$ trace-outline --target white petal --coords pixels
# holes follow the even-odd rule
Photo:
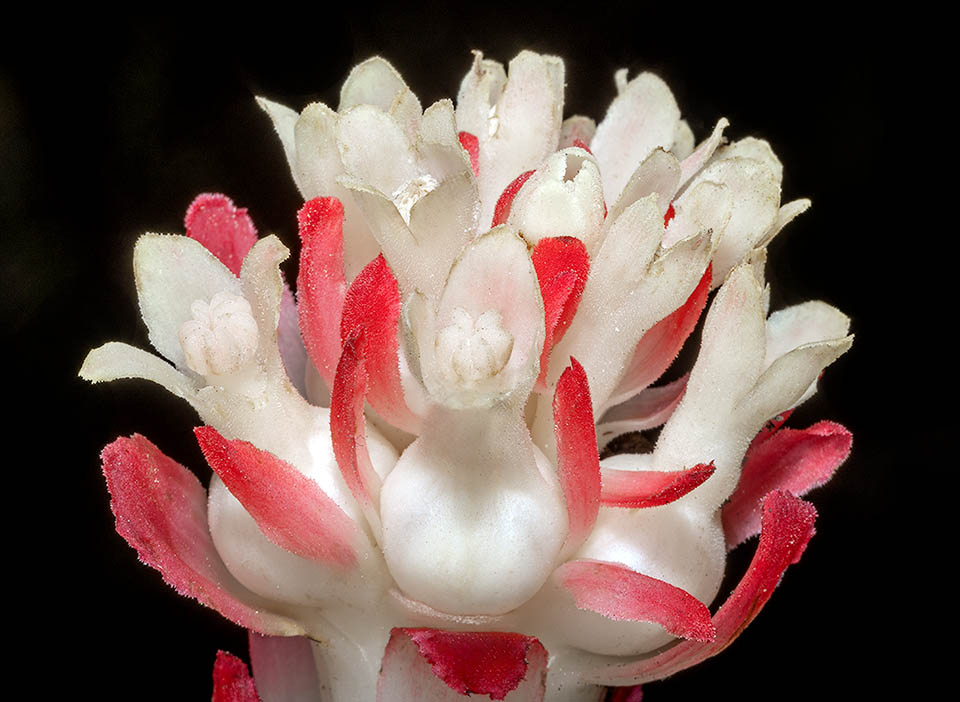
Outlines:
[[[320,196],[330,196],[338,198],[343,205],[345,214],[343,227],[344,249],[344,266],[347,280],[351,281],[379,252],[379,245],[373,237],[349,191],[337,182],[343,171],[336,139],[339,117],[334,111],[321,103],[312,103],[303,110],[295,127],[296,145],[296,161],[295,178],[302,195],[307,200]]]
[[[767,141],[753,137],[746,137],[723,147],[719,149],[716,155],[717,160],[736,158],[750,158],[764,163],[774,175],[778,182],[782,182],[783,172],[782,164],[775,154]]]
[[[788,224],[793,221],[796,217],[808,210],[812,204],[810,200],[805,198],[792,201],[780,207],[774,224],[761,239],[756,246],[764,247]]]
[[[134,271],[142,316],[147,326],[150,341],[157,350],[179,368],[185,367],[185,359],[179,338],[179,329],[184,322],[192,319],[191,306],[195,300],[209,301],[216,293],[225,292],[240,295],[240,280],[200,243],[185,236],[145,234],[137,242],[134,253]]]
[[[608,213],[607,222],[614,222],[626,208],[638,200],[655,193],[661,216],[665,215],[679,186],[680,166],[673,155],[659,148],[651,152],[636,169]]]
[[[582,364],[589,378],[594,411],[598,411],[614,389],[640,337],[657,322],[682,304],[693,290],[705,270],[712,247],[709,232],[682,242],[654,260],[663,232],[663,222],[655,197],[651,195],[631,205],[612,226],[591,266],[591,270],[576,317],[564,337],[552,352],[547,383],[553,384],[572,356]],[[537,430],[537,442],[542,440],[542,431]]]
[[[419,131],[419,139],[428,143],[454,145],[458,143],[458,133],[455,112],[452,101],[448,99],[443,99],[437,101],[424,111]]]
[[[804,345],[778,357],[763,374],[747,398],[742,401],[740,411],[744,414],[744,420],[758,426],[772,417],[795,406],[810,396],[815,388],[814,384],[822,371],[852,346],[853,336],[848,337]]]
[[[682,159],[681,168],[680,187],[686,184],[711,158],[718,147],[722,142],[724,129],[730,124],[726,118],[721,118],[718,122],[709,138],[703,142],[691,153]]]
[[[710,229],[721,243],[733,210],[733,199],[728,186],[706,181],[699,181],[674,203],[674,216],[667,226],[662,245],[668,248],[683,240]],[[715,287],[721,281],[714,272]]]
[[[728,188],[733,204],[730,218],[713,259],[715,281],[723,280],[729,271],[745,258],[775,223],[779,208],[780,184],[774,172],[763,162],[747,158],[735,157],[715,161],[702,170],[693,181],[691,186],[676,202],[682,202],[694,184],[704,181],[720,183]]]
[[[642,73],[627,84],[611,105],[604,119],[598,126],[590,147],[599,162],[604,182],[605,197],[608,202],[614,202],[638,165],[658,146],[668,150],[672,147],[680,117],[680,111],[668,86],[658,77],[650,73]]]
[[[496,107],[496,114],[488,120],[487,130],[476,135],[479,140],[479,182],[482,205],[481,222],[485,225],[491,221],[496,203],[506,186],[525,171],[537,168],[556,149],[559,139],[563,105],[563,63],[555,57],[542,56],[525,50],[510,62],[508,79]]]
[[[766,348],[765,367],[769,367],[777,358],[802,345],[843,338],[849,333],[850,319],[838,309],[821,301],[809,301],[774,312],[767,320],[766,329]]]
[[[699,355],[690,376],[685,396],[662,430],[654,454],[655,465],[674,470],[712,461],[717,469],[711,478],[683,499],[697,503],[707,512],[718,507],[734,488],[739,478],[740,464],[748,443],[759,427],[744,426],[733,414],[737,404],[754,386],[763,369],[765,333],[761,299],[762,293],[749,265],[742,265],[734,270],[720,289],[707,315]]]
[[[477,198],[476,181],[468,167],[458,174],[447,179],[416,202],[410,211],[409,225],[405,222],[393,202],[383,195],[355,181],[346,179],[341,180],[352,192],[384,254],[404,297],[414,290],[419,290],[433,300],[438,296],[453,262],[462,249],[475,235],[479,207]]]
[[[337,128],[337,144],[345,172],[386,195],[390,196],[405,184],[420,175],[412,143],[395,118],[375,107],[367,105],[359,105],[342,114]]]
[[[147,352],[120,342],[109,342],[89,352],[79,372],[80,377],[90,382],[96,383],[128,378],[146,379],[159,384],[173,394],[185,400],[197,409],[199,401],[197,383],[161,359]]]
[[[457,99],[456,116],[458,130],[465,131],[479,138],[488,132],[491,107],[497,104],[507,80],[503,65],[493,60],[483,59],[483,52],[473,51],[474,58],[471,68],[461,81]]]
[[[294,128],[299,116],[297,112],[285,106],[259,96],[255,98],[258,105],[270,118],[273,123],[274,128],[281,141],[288,164],[292,172],[296,173],[296,160]]]
[[[354,67],[341,88],[339,112],[344,113],[359,105],[370,105],[392,115],[399,123],[410,141],[414,141],[418,132],[421,115],[421,106],[415,94],[411,91],[395,68],[381,57],[373,57]]]

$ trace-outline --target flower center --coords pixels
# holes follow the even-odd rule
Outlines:
[[[461,385],[471,386],[500,372],[507,363],[513,348],[513,336],[503,327],[501,313],[491,309],[481,314],[475,321],[463,307],[453,309],[453,322],[438,333],[436,341],[437,360],[449,380]]]
[[[405,221],[409,226],[411,210],[415,203],[438,186],[438,181],[428,174],[424,174],[407,182],[401,186],[392,194],[391,199]]]
[[[221,291],[208,302],[196,299],[191,306],[192,319],[183,323],[179,330],[179,339],[185,355],[187,367],[203,376],[232,374],[246,366],[256,351],[258,343],[258,330],[249,303],[243,297]]]

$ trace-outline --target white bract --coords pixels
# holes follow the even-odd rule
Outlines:
[[[144,235],[133,256],[140,304],[153,346],[171,363],[117,342],[90,352],[80,374],[93,382],[134,376],[154,381],[191,403],[206,426],[196,434],[215,473],[207,503],[125,520],[122,533],[177,586],[247,627],[270,636],[299,636],[321,679],[297,682],[320,699],[360,700],[447,699],[478,691],[497,699],[598,700],[604,684],[629,685],[672,673],[674,662],[652,654],[665,645],[701,658],[726,645],[734,605],[709,618],[724,572],[732,515],[723,509],[752,488],[742,471],[765,424],[809,398],[823,369],[850,347],[849,319],[825,302],[811,302],[771,313],[763,273],[766,244],[810,202],[780,203],[782,167],[767,142],[749,138],[725,144],[725,118],[699,145],[665,82],[651,74],[616,73],[617,96],[600,123],[579,115],[563,120],[563,61],[524,51],[505,67],[477,53],[454,102],[443,99],[424,109],[396,71],[380,57],[357,65],[343,86],[337,111],[317,102],[298,112],[263,98],[306,204],[300,213],[299,329],[313,361],[308,378],[289,376],[303,347],[287,321],[298,312],[278,269],[288,250],[272,235],[252,244],[238,276],[219,260],[218,246],[240,248],[240,233],[194,220],[189,236]],[[489,681],[456,656],[438,668],[424,633],[437,637],[473,631],[500,652],[515,633],[526,636],[517,681]],[[177,484],[185,476],[137,437],[108,446],[103,458],[119,521],[127,488],[111,476],[144,465]],[[597,436],[662,426],[652,452],[597,457]],[[670,364],[716,287],[706,313],[699,356],[688,375],[651,389]],[[253,225],[225,199],[202,195],[198,203],[250,232]],[[265,702],[286,699],[267,670],[254,670]],[[190,534],[190,550],[163,542],[167,533]],[[647,657],[618,669],[607,656]],[[151,519],[169,519],[170,529],[151,532]]]

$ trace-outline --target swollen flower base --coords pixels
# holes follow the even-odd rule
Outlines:
[[[134,266],[140,305],[152,345],[168,361],[118,342],[91,351],[80,374],[93,382],[134,377],[152,380],[190,403],[204,423],[194,433],[214,473],[209,489],[140,434],[117,439],[101,455],[119,533],[174,587],[250,630],[251,677],[242,661],[221,653],[215,667],[215,700],[454,700],[470,694],[497,700],[600,700],[607,686],[620,686],[616,700],[639,699],[637,685],[673,674],[721,651],[752,621],[813,534],[814,508],[796,496],[828,479],[850,450],[851,434],[828,421],[801,430],[780,428],[792,409],[813,393],[822,370],[851,346],[847,317],[821,301],[769,313],[764,271],[766,244],[809,202],[780,203],[781,165],[766,142],[749,138],[726,144],[724,118],[698,147],[667,86],[653,74],[615,75],[619,93],[599,125],[584,116],[562,119],[564,66],[558,58],[522,52],[505,68],[477,54],[454,103],[444,99],[424,109],[393,68],[377,57],[354,68],[343,87],[338,112],[316,102],[299,113],[263,99],[306,203],[298,214],[301,252],[296,301],[278,268],[289,252],[274,235],[259,239],[250,216],[223,195],[200,195],[186,212],[186,236],[145,234],[135,246]],[[728,551],[759,532],[756,555],[739,585],[712,613]],[[715,290],[692,371],[652,388],[676,357]],[[599,459],[599,451],[616,435],[663,427],[652,451]]]

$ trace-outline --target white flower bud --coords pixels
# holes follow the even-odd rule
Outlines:
[[[453,310],[453,322],[438,333],[436,341],[437,360],[448,380],[464,387],[470,387],[499,373],[508,361],[513,348],[513,336],[504,328],[501,314],[495,310],[486,310],[475,321],[465,309],[458,307]]]

